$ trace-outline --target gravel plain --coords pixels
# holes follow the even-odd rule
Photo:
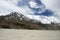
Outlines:
[[[21,30],[17,29],[19,30],[15,29],[0,29],[0,40],[60,40],[60,31],[56,30],[25,30],[19,29]]]

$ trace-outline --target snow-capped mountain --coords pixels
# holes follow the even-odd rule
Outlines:
[[[51,24],[51,22],[54,22],[54,23],[60,23],[60,15],[59,14],[60,14],[60,9],[59,8],[58,9],[54,9],[55,11],[53,11],[53,10],[49,9],[50,6],[49,6],[50,4],[48,4],[48,2],[51,3],[51,2],[53,3],[52,0],[50,2],[48,0],[46,1],[45,0],[0,0],[0,17],[1,15],[7,15],[10,14],[11,12],[18,12],[18,13],[22,13],[24,16],[29,17],[30,19],[34,19],[34,20],[40,21],[41,23],[43,23],[43,24]],[[47,10],[49,10],[48,12]],[[46,4],[46,5],[45,5]],[[48,8],[48,9],[47,8]],[[51,10],[51,11],[50,10]],[[52,11],[52,12],[51,12]],[[59,16],[58,15],[59,15]],[[43,20],[43,21],[42,21]]]
[[[18,28],[22,27],[20,28],[34,29],[60,29],[60,25],[58,25],[60,22],[60,10],[57,4],[58,9],[54,9],[56,8],[55,4],[56,3],[53,4],[52,0],[50,1],[46,0],[48,1],[42,0],[0,0],[0,26],[4,28],[8,28],[6,27],[10,28]],[[51,7],[51,5],[54,5],[55,7],[55,8]],[[57,3],[59,4],[58,1]],[[51,3],[52,1],[52,4]],[[16,27],[14,27],[14,26],[15,26]]]
[[[40,29],[40,27],[36,24],[32,22],[35,21],[23,15],[18,13],[19,12],[12,12],[11,14],[3,16],[0,16],[0,28],[4,28],[13,29]]]
[[[40,29],[51,30],[60,30],[60,25],[58,24],[53,23],[49,24],[43,24],[40,22],[36,20],[33,20],[28,17],[27,17],[22,14],[17,13],[19,12],[11,12],[13,13],[8,14],[10,15],[0,16],[0,28],[4,28],[13,29],[35,29],[42,30]]]
[[[4,16],[8,19],[13,19],[11,18],[18,20],[26,20],[24,21],[32,20],[30,18],[26,17],[22,14],[20,12],[20,14],[17,12],[13,12],[8,15],[6,15]]]
[[[6,20],[12,19],[17,20],[25,21],[29,21],[35,23],[40,22],[36,20],[35,20],[23,15],[23,14],[17,12],[13,12],[7,15],[1,16],[0,17],[1,19],[2,17]]]

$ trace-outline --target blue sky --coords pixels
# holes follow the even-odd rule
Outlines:
[[[53,14],[53,12],[51,10],[47,9],[44,11],[46,12],[38,13],[41,9],[42,11],[42,9],[38,7],[39,8],[34,8],[28,7],[30,8],[34,11],[35,11],[34,15],[39,15],[48,16],[52,16]],[[19,1],[17,5],[20,7],[21,6],[25,5],[29,5],[27,0],[22,0],[22,2]],[[45,5],[39,0],[35,0],[35,1],[39,7],[40,6],[43,5],[45,8]],[[26,2],[25,3],[25,1],[26,1]]]
[[[55,13],[50,10],[46,9],[45,12],[43,12],[40,14],[37,15],[49,16],[53,16],[54,14]]]
[[[45,24],[50,24],[52,22],[56,23],[60,23],[60,3],[59,5],[60,1],[60,0],[0,0],[0,15],[7,15],[12,12],[17,12],[21,13],[26,16],[30,18],[41,22]]]

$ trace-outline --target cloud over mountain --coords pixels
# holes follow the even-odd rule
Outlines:
[[[21,13],[26,16],[32,19],[38,20],[37,21],[41,21],[41,23],[43,23],[43,24],[50,24],[51,22],[54,22],[54,23],[60,23],[60,18],[59,17],[60,17],[60,14],[59,13],[60,13],[60,9],[58,7],[55,7],[54,9],[52,5],[50,5],[51,3],[48,3],[49,2],[48,0],[45,0],[45,1],[44,0],[26,0],[25,2],[24,0],[0,0],[0,15],[6,15],[12,12],[18,12]],[[52,10],[48,12],[46,10]],[[57,1],[58,5],[57,6],[60,4]],[[39,3],[41,3],[40,5]],[[53,1],[51,0],[51,1]],[[37,3],[37,2],[39,2]],[[55,9],[55,8],[57,8]],[[53,2],[52,2],[53,3]],[[51,11],[52,11],[52,12]],[[51,14],[51,15],[50,14]],[[47,16],[48,15],[48,16]],[[49,15],[50,15],[50,16]]]

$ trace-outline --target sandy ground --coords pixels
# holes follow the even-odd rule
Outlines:
[[[0,29],[0,40],[60,40],[60,31],[56,31],[48,30],[50,31],[44,30],[22,30],[10,29]]]

